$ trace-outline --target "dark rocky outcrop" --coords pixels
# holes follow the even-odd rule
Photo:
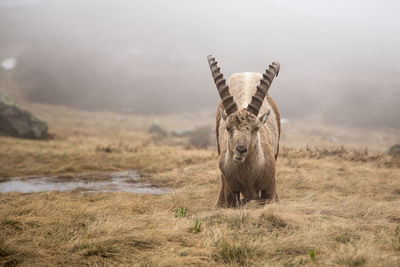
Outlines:
[[[8,135],[16,137],[38,139],[42,139],[47,137],[48,126],[45,122],[39,119],[30,112],[22,109],[16,105],[15,101],[10,97],[4,93],[0,91],[0,134],[4,135]]]
[[[172,131],[171,135],[177,137],[187,137],[190,144],[196,147],[205,148],[214,144],[215,144],[215,139],[213,130],[211,125],[205,125],[195,128],[196,129],[180,132]]]
[[[392,155],[390,156],[400,157],[400,144],[396,144],[392,146],[387,150],[387,154]]]
[[[148,132],[152,134],[157,135],[159,137],[166,137],[168,135],[168,131],[166,130],[155,121],[155,123],[154,121],[150,127]]]

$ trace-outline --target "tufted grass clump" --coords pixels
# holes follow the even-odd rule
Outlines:
[[[201,231],[201,222],[197,219],[196,218],[195,224],[193,228],[193,232],[196,233],[202,232]]]
[[[231,228],[236,229],[240,229],[245,222],[248,221],[249,216],[247,212],[245,212],[242,210],[241,209],[238,213],[234,213],[233,216],[228,217],[227,220]]]
[[[310,250],[309,253],[311,260],[315,260],[316,257],[315,250]]]
[[[365,248],[348,244],[348,245],[340,247],[339,253],[337,254],[336,258],[335,263],[342,265],[353,267],[361,266],[365,264],[367,261],[367,255],[371,255],[371,251],[365,250]]]
[[[393,249],[396,251],[400,251],[400,226],[397,226],[394,232],[394,236],[391,240]]]
[[[20,256],[21,256],[19,252],[12,248],[10,246],[3,238],[1,239],[0,240],[0,265],[3,266],[15,266],[21,263]]]
[[[248,244],[246,241],[242,242],[240,241],[236,242],[223,238],[221,238],[215,242],[215,250],[213,254],[214,261],[230,264],[228,263],[236,263],[242,265],[246,264],[247,260],[258,254],[256,248]]]
[[[355,256],[349,256],[338,258],[340,259],[336,262],[338,263],[346,266],[353,267],[361,266],[365,264],[366,262],[366,257],[359,255]]]
[[[185,210],[187,209],[183,206],[180,207],[175,209],[175,217],[180,218],[184,218],[186,215],[187,210]]]

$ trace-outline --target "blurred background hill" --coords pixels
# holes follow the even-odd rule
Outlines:
[[[27,101],[61,105],[83,110],[126,112],[138,114],[166,114],[209,110],[214,112],[219,99],[208,69],[206,57],[210,53],[217,57],[225,77],[244,71],[263,72],[272,61],[279,60],[282,66],[281,75],[275,80],[270,92],[279,104],[283,117],[300,118],[317,115],[329,123],[355,125],[365,127],[381,127],[400,128],[399,110],[400,104],[400,32],[399,3],[395,1],[235,1],[150,1],[2,0],[0,4],[0,61],[14,57],[18,63],[13,70],[0,69],[0,86],[14,96],[18,96]]]

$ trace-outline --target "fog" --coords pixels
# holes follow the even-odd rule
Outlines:
[[[277,100],[283,117],[296,118],[317,114],[330,123],[400,128],[400,19],[398,15],[400,5],[399,1],[323,1],[319,0],[297,1],[189,1],[180,0],[160,1],[0,0],[0,60],[14,56],[18,63],[13,71],[0,69],[0,78],[5,77],[5,72],[12,73],[12,82],[17,84],[26,99],[31,101],[58,104],[86,110],[106,110],[147,114],[179,113],[215,109],[220,99],[212,80],[206,58],[209,53],[215,56],[226,78],[236,72],[263,72],[271,62],[276,60],[281,63],[281,73],[274,81],[269,93]]]

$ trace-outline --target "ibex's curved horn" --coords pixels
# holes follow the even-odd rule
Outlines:
[[[210,55],[207,58],[213,78],[218,90],[221,99],[225,109],[226,115],[228,116],[238,110],[237,106],[233,99],[233,96],[230,94],[228,85],[226,85],[226,81],[223,77],[223,73],[220,73],[220,69],[217,65],[215,58]]]
[[[256,92],[252,97],[252,99],[247,108],[247,111],[255,115],[256,116],[258,116],[259,111],[266,95],[268,91],[275,76],[279,76],[278,75],[280,69],[280,65],[279,62],[273,62],[266,71],[263,75],[263,77],[260,81],[260,85],[257,86],[257,88]]]

